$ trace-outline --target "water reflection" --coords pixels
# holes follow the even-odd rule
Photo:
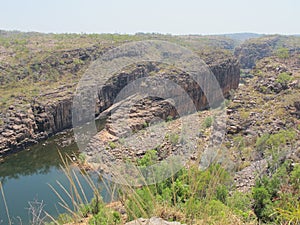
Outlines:
[[[59,205],[60,200],[49,186],[50,183],[65,199],[69,199],[56,182],[58,181],[67,188],[70,186],[67,178],[61,169],[62,162],[60,157],[59,150],[64,155],[75,155],[79,154],[77,145],[74,143],[66,147],[59,146],[61,139],[68,140],[72,133],[66,133],[58,135],[18,153],[5,157],[0,164],[0,180],[2,183],[7,205],[9,210],[10,216],[14,223],[25,225],[29,224],[28,207],[28,202],[36,199],[44,202],[46,211],[51,215],[55,217],[59,214],[66,211]],[[111,200],[111,196],[105,188],[108,184],[104,184],[102,180],[99,180],[99,176],[90,173],[91,177],[100,188],[103,199],[107,202]],[[93,198],[93,192],[90,186],[88,185],[78,169],[74,167],[75,171],[88,199]],[[0,193],[0,225],[9,224],[7,217],[3,198]],[[102,129],[104,125],[104,121],[97,121],[98,130]]]
[[[76,144],[72,144],[68,147],[62,148],[56,144],[53,140],[49,139],[48,144],[42,143],[38,144],[32,147],[28,150],[22,151],[13,155],[6,157],[3,162],[0,163],[0,179],[3,185],[8,179],[12,178],[17,179],[21,176],[27,176],[35,174],[45,174],[49,173],[51,168],[59,169],[61,162],[62,164],[59,154],[59,150],[65,155],[78,154],[78,150]]]
[[[66,147],[62,147],[58,144],[63,140],[71,140],[73,133],[71,132],[66,132],[63,134],[59,134],[52,137],[47,140],[33,146],[25,150],[9,156],[5,157],[3,161],[0,161],[0,180],[3,185],[7,180],[12,178],[17,179],[21,176],[27,176],[35,174],[45,174],[49,173],[52,168],[60,169],[61,161],[59,153],[60,152],[64,155],[75,155],[79,154],[77,145],[74,142]],[[98,131],[102,130],[105,124],[105,118],[103,119],[96,120],[96,125]]]

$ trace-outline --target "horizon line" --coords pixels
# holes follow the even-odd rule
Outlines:
[[[173,33],[165,32],[140,31],[134,32],[136,33],[130,32],[79,32],[70,32],[66,32],[38,31],[30,30],[24,31],[26,30],[10,29],[4,29],[0,28],[0,31],[9,32],[31,33],[50,34],[100,34],[98,35],[104,34],[125,35],[144,35],[142,34],[149,35],[161,35],[182,36],[206,36],[233,35],[244,34],[265,35],[276,35],[291,36],[295,36],[299,35],[300,37],[300,33],[288,33],[290,34],[284,33],[261,33],[248,31],[221,33]]]

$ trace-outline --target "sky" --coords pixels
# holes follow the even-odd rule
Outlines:
[[[133,34],[139,32],[151,33],[190,34],[210,34],[233,33],[247,32],[271,34],[275,33],[282,34],[300,34],[300,0],[294,0],[182,0],[0,0],[0,29],[5,30],[35,31],[39,32],[54,33],[124,33]]]

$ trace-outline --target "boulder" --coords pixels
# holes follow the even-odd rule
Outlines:
[[[178,222],[170,222],[166,221],[161,218],[157,217],[153,217],[149,219],[140,218],[134,221],[129,222],[124,225],[185,225]]]

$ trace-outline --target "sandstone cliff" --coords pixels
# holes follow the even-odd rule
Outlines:
[[[71,73],[69,80],[61,80],[64,84],[52,89],[50,88],[36,96],[28,97],[23,94],[10,94],[15,96],[14,101],[5,111],[1,110],[0,115],[0,156],[22,149],[65,129],[72,128],[72,99],[78,78],[90,63],[110,47],[106,44],[106,48],[94,46],[95,47],[80,48],[64,51],[59,51],[37,63],[29,63],[33,60],[28,60],[30,69],[37,70],[33,74],[40,78],[49,70],[61,75],[61,79]],[[98,91],[98,104],[95,112],[96,116],[113,104],[115,98],[121,89],[130,82],[139,77],[145,77],[151,74],[159,72],[161,68],[152,63],[141,65],[134,65],[128,70],[122,71],[109,81],[103,89]],[[222,52],[206,54],[205,60],[216,77],[223,91],[224,96],[228,96],[231,89],[237,89],[239,82],[239,65],[236,59],[232,55]],[[196,83],[191,81],[186,74],[174,70],[170,76],[184,87],[185,91],[192,97],[198,110],[207,107],[207,100],[200,88]],[[9,73],[6,71],[17,70],[19,64],[11,66],[7,64],[3,64],[1,68],[6,82]],[[21,80],[31,79],[32,74],[25,74],[24,71],[19,74]],[[26,68],[21,66],[20,68]]]
[[[273,35],[271,36],[264,36],[259,38],[255,38],[247,40],[239,46],[235,48],[234,54],[238,59],[241,65],[241,68],[246,69],[251,69],[255,66],[257,61],[263,58],[277,54],[279,49],[282,48],[288,49],[289,53],[299,52],[300,48],[300,37],[288,36]]]

